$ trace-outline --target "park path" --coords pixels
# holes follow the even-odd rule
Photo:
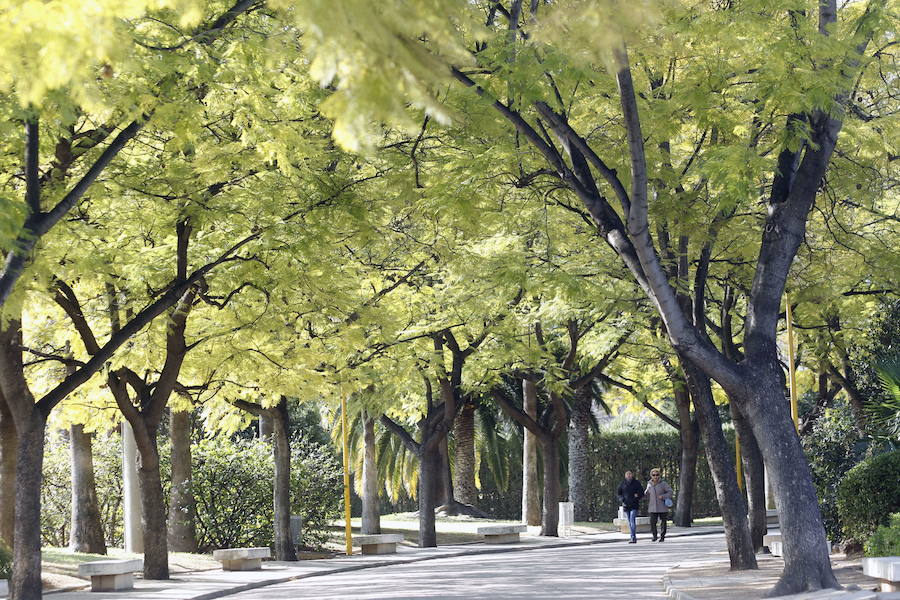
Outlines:
[[[702,556],[725,545],[720,535],[669,538],[663,543],[652,543],[646,538],[637,544],[622,542],[559,548],[546,548],[495,554],[467,555],[346,572],[284,583],[228,596],[236,600],[316,599],[320,600],[464,598],[468,599],[545,598],[585,599],[666,598],[661,581],[667,569],[685,560]]]

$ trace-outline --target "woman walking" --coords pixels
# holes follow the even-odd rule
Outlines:
[[[673,503],[673,491],[669,484],[662,479],[659,469],[653,468],[650,474],[650,480],[644,493],[648,498],[648,511],[650,518],[650,523],[652,538],[652,542],[660,541],[664,541],[667,529],[667,522],[668,512]],[[659,538],[657,535],[657,522],[661,519],[661,525]]]

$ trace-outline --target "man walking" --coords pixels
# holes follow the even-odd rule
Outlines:
[[[650,524],[652,537],[651,541],[655,542],[659,539],[660,543],[664,541],[667,529],[667,523],[668,511],[673,502],[673,490],[666,481],[662,480],[659,469],[651,469],[651,478],[644,493],[648,496],[648,511],[650,518]],[[657,536],[657,522],[661,519],[661,528],[659,538]]]
[[[625,471],[625,478],[616,491],[621,504],[628,519],[631,538],[629,543],[636,543],[636,519],[640,501],[644,497],[644,492],[641,483],[635,479],[631,470]]]

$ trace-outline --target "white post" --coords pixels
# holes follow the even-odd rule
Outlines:
[[[123,453],[123,499],[125,548],[126,552],[141,554],[144,550],[141,522],[141,510],[137,466],[137,450],[132,428],[127,421],[123,421],[121,426]]]

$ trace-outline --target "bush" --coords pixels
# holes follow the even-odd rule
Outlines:
[[[49,546],[62,547],[68,545],[71,514],[71,471],[68,439],[54,433],[49,435],[45,447],[41,500],[41,526],[42,544]],[[122,498],[121,439],[118,433],[94,435],[92,444],[95,478],[102,525],[107,544],[111,546],[122,546],[124,539]]]
[[[865,552],[866,556],[900,556],[900,513],[895,513],[890,516],[888,525],[880,526],[869,539],[865,546]]]
[[[857,427],[850,407],[845,403],[838,403],[832,408],[826,409],[825,413],[816,421],[812,431],[802,437],[801,442],[809,464],[818,499],[824,525],[829,539],[839,540],[843,537],[842,524],[837,508],[838,486],[848,471],[863,460],[871,445]],[[814,394],[808,394],[803,400],[813,399]]]
[[[0,579],[10,579],[12,574],[12,552],[7,548],[3,542],[0,542]]]
[[[271,444],[257,440],[232,440],[216,438],[202,441],[193,447],[193,484],[197,507],[197,532],[199,548],[203,551],[231,547],[268,546],[273,543],[274,529],[273,491],[274,469]],[[342,468],[327,448],[315,442],[298,438],[292,441],[292,468],[291,479],[292,513],[303,516],[302,545],[316,549],[329,538],[328,522],[340,515]]]
[[[845,539],[861,542],[867,540],[879,526],[886,523],[890,514],[900,511],[900,450],[878,455],[867,459],[848,471],[838,487],[837,508],[842,522]]]

